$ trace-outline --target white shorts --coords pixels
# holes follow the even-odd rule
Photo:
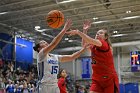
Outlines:
[[[56,82],[56,84],[49,85],[45,83],[43,83],[39,85],[40,89],[39,87],[39,93],[60,93],[60,91]]]

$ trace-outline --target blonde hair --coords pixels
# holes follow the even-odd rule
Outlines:
[[[106,32],[105,33],[106,40],[110,46],[111,48],[112,46],[112,44],[111,43],[109,31],[107,29],[103,28],[104,29],[100,29]]]

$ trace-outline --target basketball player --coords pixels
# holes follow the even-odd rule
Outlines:
[[[65,69],[60,69],[58,75],[57,74],[58,82],[58,86],[60,90],[60,93],[67,93],[66,84],[66,80],[67,74]]]
[[[67,62],[71,61],[76,58],[80,56],[80,55],[85,49],[84,47],[80,50],[78,52],[74,53],[71,55],[60,55],[62,56],[58,55],[50,54],[49,52],[53,50],[60,41],[68,29],[70,28],[71,24],[71,20],[67,20],[64,27],[60,33],[54,38],[50,44],[49,44],[45,41],[40,41],[39,44],[37,44],[34,48],[34,50],[38,52],[37,62],[38,64],[38,72],[40,77],[39,78],[41,81],[41,93],[60,93],[57,82],[57,75],[59,71],[59,62]]]
[[[82,38],[84,42],[89,44],[91,45],[90,49],[89,49],[91,53],[92,63],[93,74],[92,75],[92,83],[90,89],[90,93],[119,93],[119,87],[118,78],[117,74],[115,70],[113,58],[112,51],[112,49],[110,41],[108,31],[104,29],[100,29],[96,34],[95,39],[94,39],[87,35],[86,34],[91,25],[92,24],[88,21],[84,22],[83,33],[78,30],[74,30],[67,32],[68,34],[73,35],[78,35]]]

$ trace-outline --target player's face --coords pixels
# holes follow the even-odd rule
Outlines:
[[[105,36],[105,31],[103,30],[99,30],[96,34],[95,39],[106,39]]]
[[[42,40],[41,42],[40,40],[40,47],[44,47],[48,46],[48,43],[46,41]]]
[[[66,71],[64,69],[61,73],[61,77],[64,77],[64,79],[67,75]]]

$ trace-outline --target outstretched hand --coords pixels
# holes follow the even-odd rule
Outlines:
[[[80,30],[71,30],[65,33],[70,35],[69,36],[75,35],[79,33],[77,32]]]
[[[72,20],[71,19],[67,19],[67,21],[65,23],[63,30],[66,31],[70,28],[72,24]]]
[[[91,21],[89,20],[85,20],[83,24],[83,31],[88,31],[88,30],[91,26]]]

